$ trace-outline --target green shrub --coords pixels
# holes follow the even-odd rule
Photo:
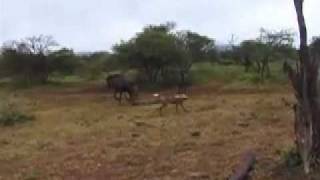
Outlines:
[[[243,74],[243,67],[238,65],[229,65],[227,66],[218,64],[204,63],[198,63],[193,66],[191,71],[193,82],[198,83],[196,84],[201,84],[209,82],[211,80],[216,80],[220,81],[229,82],[236,81],[241,74]]]
[[[23,111],[15,104],[10,102],[6,102],[6,103],[1,104],[0,111],[0,126],[13,126],[19,123],[22,123],[34,120],[34,116],[30,115]]]
[[[17,111],[11,111],[13,112],[9,112],[1,113],[0,116],[0,125],[3,126],[12,126],[16,124],[25,122],[33,120],[35,118],[32,116],[30,116]]]
[[[301,157],[296,149],[297,148],[291,148],[287,150],[282,153],[282,158],[287,167],[292,168],[299,166],[302,164],[302,160]]]
[[[284,83],[288,82],[287,75],[283,73],[281,68],[281,64],[277,62],[277,63],[270,63],[271,72],[271,76],[267,78],[263,81],[258,73],[254,71],[244,72],[244,67],[240,65],[223,65],[219,64],[201,63],[195,63],[191,70],[192,81],[197,84],[204,84],[212,80],[222,81],[227,83],[240,82],[244,82],[249,84],[270,83]]]
[[[239,76],[239,80],[242,81],[250,83],[257,84],[261,82],[262,82],[261,77],[257,74],[248,73],[244,73]]]

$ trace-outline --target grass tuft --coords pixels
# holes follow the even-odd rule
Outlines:
[[[35,119],[33,115],[30,115],[22,110],[22,108],[16,103],[9,100],[4,100],[0,106],[0,126],[5,126],[5,127],[9,126],[13,126],[17,124],[23,123],[34,120]]]

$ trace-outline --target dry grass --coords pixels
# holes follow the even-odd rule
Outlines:
[[[111,95],[83,87],[53,89],[47,88],[40,88],[17,92],[22,101],[28,103],[36,117],[34,122],[21,125],[10,128],[0,128],[0,179],[107,179],[114,180],[171,179],[175,180],[198,179],[224,179],[230,174],[241,153],[247,149],[252,149],[258,153],[258,163],[254,175],[255,179],[271,179],[270,174],[274,174],[274,170],[281,162],[280,152],[292,146],[293,134],[291,109],[284,106],[280,100],[283,96],[288,99],[293,99],[288,88],[281,87],[259,88],[242,88],[217,84],[213,84],[203,87],[197,87],[192,90],[191,99],[185,104],[191,112],[175,114],[175,107],[170,107],[164,110],[164,116],[160,117],[157,110],[157,105],[132,107],[128,105],[119,105],[112,99]],[[151,94],[144,94],[143,98],[151,97]]]

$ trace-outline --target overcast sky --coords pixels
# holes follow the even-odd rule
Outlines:
[[[6,41],[40,34],[51,35],[62,45],[81,51],[109,50],[113,45],[121,40],[126,40],[135,35],[135,33],[141,31],[143,27],[148,24],[156,24],[163,23],[167,21],[173,21],[177,23],[179,29],[185,29],[192,30],[216,39],[219,43],[227,43],[233,33],[240,40],[254,38],[257,34],[260,27],[264,27],[268,29],[290,28],[297,31],[296,18],[294,9],[293,0],[0,0],[0,43]],[[320,35],[320,25],[318,8],[320,7],[320,0],[305,0],[305,11],[310,37],[316,35]]]

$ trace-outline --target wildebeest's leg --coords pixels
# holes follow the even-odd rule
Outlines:
[[[110,89],[111,89],[111,80],[109,79],[107,79],[107,88]]]
[[[161,117],[162,115],[162,110],[168,105],[166,104],[162,104],[159,109],[160,115]]]
[[[125,97],[127,101],[130,101],[132,97],[130,93],[127,92],[125,95]]]
[[[117,93],[116,89],[115,91],[114,89],[114,99],[117,100],[118,100]]]
[[[109,89],[110,89],[109,83],[107,79],[105,82],[106,82],[106,88]]]
[[[180,105],[184,111],[184,112],[188,112],[188,111],[184,106],[182,102]]]
[[[122,97],[122,93],[124,92],[120,91],[119,104],[121,104]]]

